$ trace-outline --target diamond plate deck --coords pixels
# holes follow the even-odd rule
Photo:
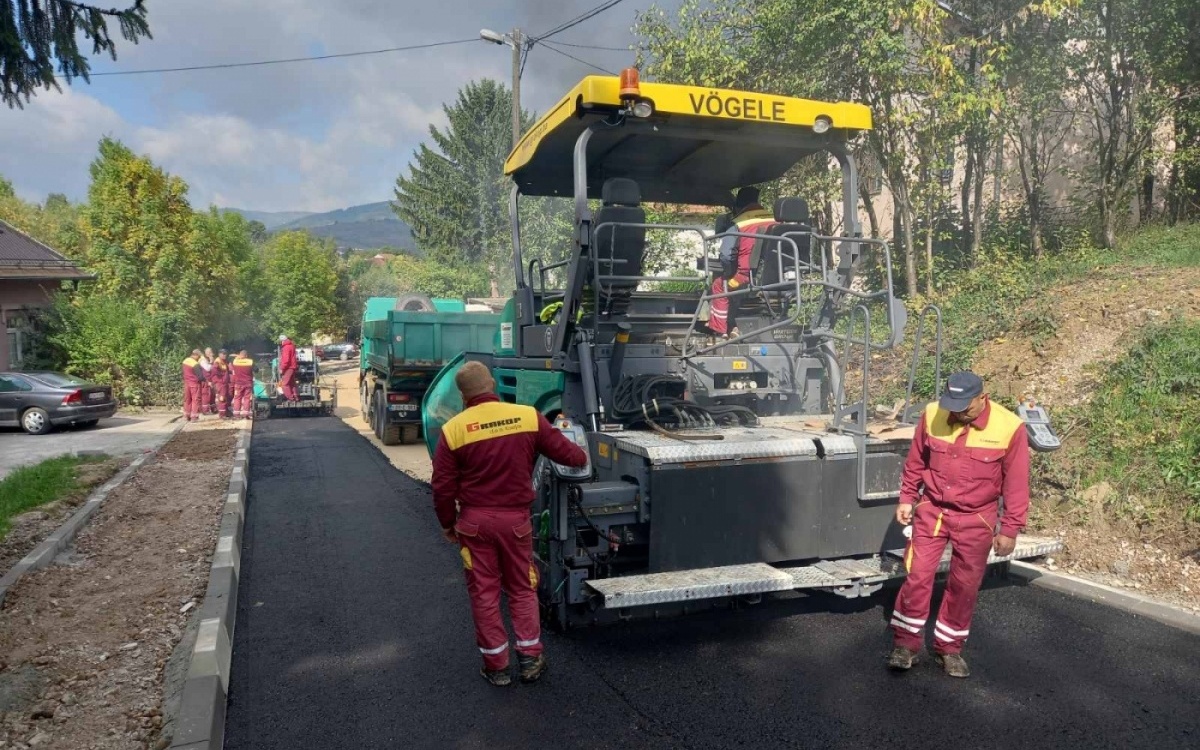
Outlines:
[[[587,585],[602,595],[606,608],[617,608],[648,605],[731,596],[779,592],[794,588],[793,577],[767,564],[750,564],[593,580],[587,580]]]
[[[813,457],[817,455],[816,445],[811,438],[784,429],[765,427],[735,427],[737,428],[679,430],[680,434],[703,435],[724,434],[724,440],[704,440],[692,441],[672,438],[653,432],[631,431],[614,434],[614,444],[619,449],[648,459],[654,464],[669,464],[762,458]]]
[[[890,550],[887,555],[861,559],[826,560],[805,566],[778,568],[762,563],[690,570],[585,581],[586,585],[601,595],[606,608],[621,608],[732,596],[780,592],[795,589],[821,589],[846,587],[857,583],[870,584],[904,576],[901,561],[904,550]],[[1050,537],[1021,537],[1013,555],[1002,557],[990,555],[989,564],[1054,554],[1064,548],[1061,540]],[[945,573],[950,563],[949,547],[938,570]]]

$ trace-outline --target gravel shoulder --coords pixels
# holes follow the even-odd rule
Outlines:
[[[203,597],[239,423],[206,422],[188,426],[160,450],[157,460],[139,469],[125,484],[113,491],[72,547],[49,568],[25,577],[10,591],[0,618],[0,747],[107,748],[164,748],[162,703],[167,663]]]

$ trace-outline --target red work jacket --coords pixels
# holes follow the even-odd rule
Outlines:
[[[297,360],[295,347],[294,343],[289,340],[282,343],[280,348],[279,365],[280,373],[289,370],[293,370],[297,368]]]
[[[190,384],[197,384],[203,381],[203,372],[197,360],[189,356],[182,362],[182,374],[184,382]]]
[[[527,510],[533,498],[532,469],[537,455],[542,454],[559,464],[579,467],[586,464],[587,456],[583,450],[565,437],[532,407],[500,402],[496,394],[488,393],[470,399],[465,410],[444,425],[434,454],[432,482],[435,510],[442,528],[450,528],[456,520],[455,499],[464,507]]]
[[[732,247],[723,246],[721,252],[722,256],[733,255],[736,260],[736,271],[735,276],[742,284],[749,279],[751,255],[756,238],[737,236],[726,238],[725,243],[731,243]],[[759,207],[753,207],[745,210],[734,219],[734,230],[745,233],[753,233],[758,229],[774,223],[774,218],[770,211]]]
[[[213,363],[212,369],[210,372],[210,380],[219,386],[227,386],[229,383],[229,366],[227,361],[217,358]]]
[[[230,366],[232,377],[232,383],[234,387],[248,388],[253,387],[253,373],[254,361],[249,358],[235,357]]]
[[[926,410],[916,430],[903,471],[900,502],[916,504],[921,494],[939,508],[962,513],[994,513],[1000,496],[1004,497],[1004,514],[1001,524],[1001,534],[1015,538],[1025,526],[1029,502],[1030,455],[1024,423],[1017,415],[989,401],[980,416],[969,425],[950,421],[950,413],[933,403]]]

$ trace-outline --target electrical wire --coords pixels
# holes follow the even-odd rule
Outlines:
[[[631,47],[618,47],[591,45],[571,43],[559,41],[554,41],[555,45],[575,48],[586,49],[610,51],[625,52],[634,51]]]
[[[99,72],[90,73],[90,77],[120,76],[180,72],[251,67],[253,67],[311,61],[316,61],[373,55],[432,48],[475,42],[478,38],[470,38],[373,50],[302,57],[244,62],[165,68]]]
[[[561,33],[582,23],[608,10],[624,1],[622,0],[608,0],[599,5],[560,25],[534,38],[534,41],[539,41]]]
[[[540,42],[541,46],[551,51],[594,69],[601,71],[614,76],[618,74],[603,67],[580,58],[565,51],[556,48],[547,42]]]

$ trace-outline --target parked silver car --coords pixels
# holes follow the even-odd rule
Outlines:
[[[101,419],[113,416],[118,408],[110,386],[92,384],[62,373],[43,372],[0,372],[0,426],[19,426],[28,433],[38,435],[48,432],[55,426],[70,425],[85,427],[94,426]]]

